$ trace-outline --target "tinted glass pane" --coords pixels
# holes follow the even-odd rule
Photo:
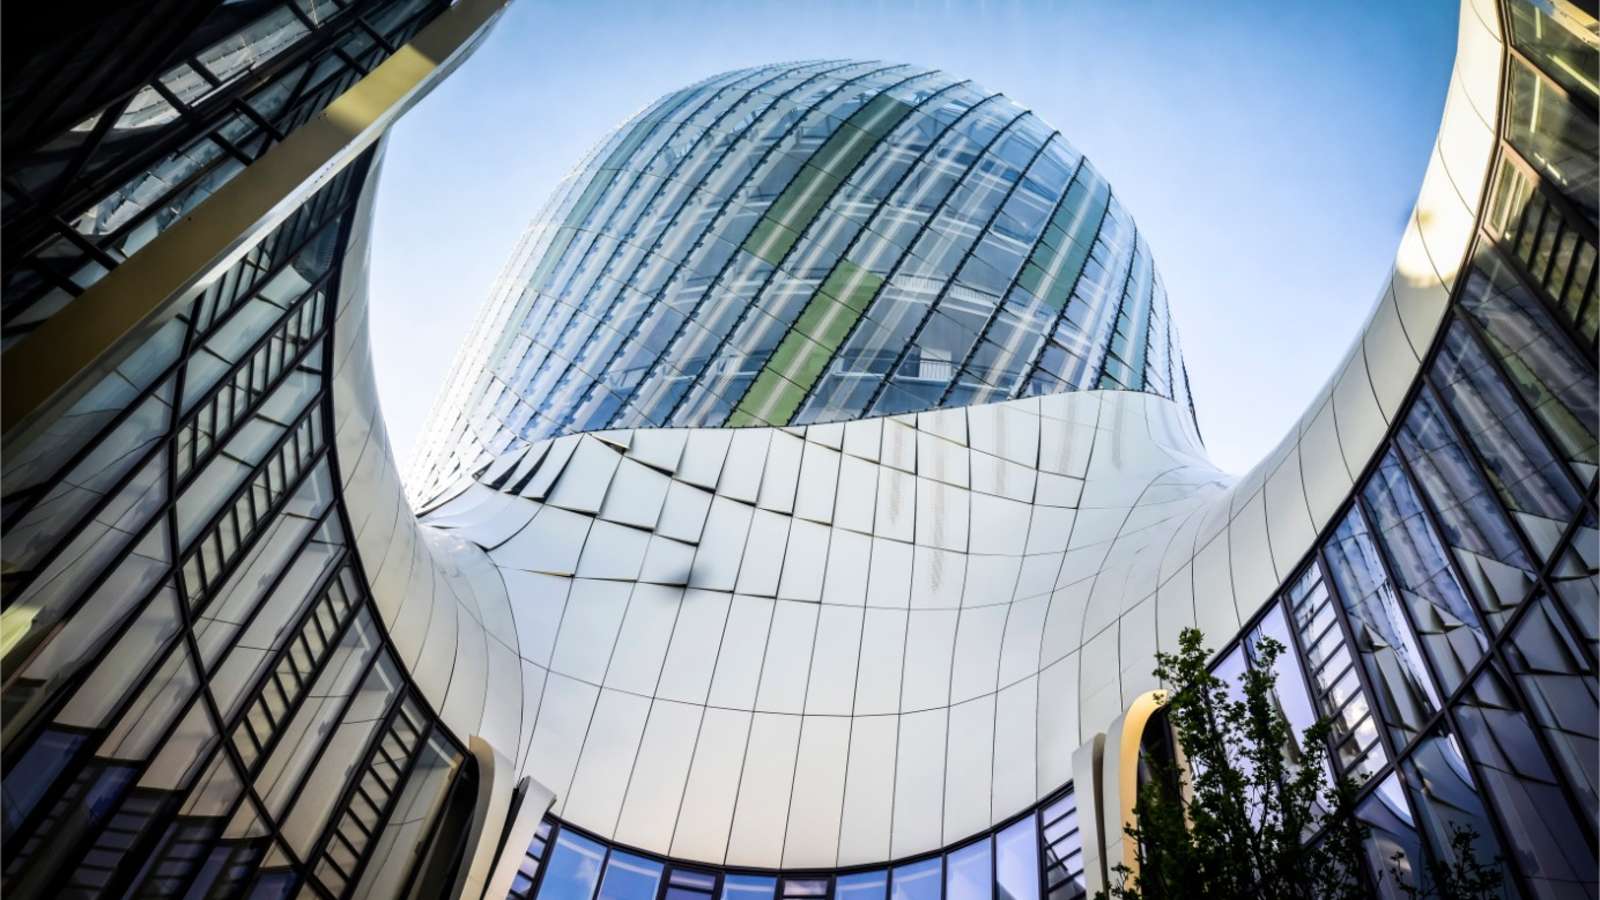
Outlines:
[[[1425,835],[1431,858],[1441,865],[1462,864],[1466,858],[1457,854],[1453,843],[1459,834],[1469,831],[1476,836],[1471,841],[1473,859],[1480,865],[1498,868],[1502,853],[1460,745],[1442,723],[1426,736],[1400,767],[1419,822],[1419,831]],[[1439,890],[1429,872],[1412,883],[1425,890]]]
[[[1597,404],[1600,394],[1593,365],[1581,357],[1538,300],[1522,284],[1494,247],[1486,243],[1480,250],[1461,296],[1460,305],[1481,327],[1489,348],[1505,367],[1513,385],[1555,441],[1562,455],[1581,477],[1592,474],[1596,465]]]
[[[946,879],[946,900],[991,900],[993,895],[992,852],[989,841],[985,839],[952,852],[947,856]]]
[[[722,900],[772,900],[775,892],[776,879],[769,877],[742,875],[728,875],[724,879],[722,891]]]
[[[941,859],[935,858],[899,867],[893,870],[891,882],[891,900],[941,900]]]
[[[995,838],[995,876],[1000,900],[1039,900],[1039,873],[1038,834],[1035,815],[1030,815],[1001,831]]]
[[[538,896],[542,900],[591,900],[598,882],[606,849],[597,843],[570,832],[562,831],[556,840]]]
[[[1357,810],[1357,818],[1370,830],[1365,845],[1370,880],[1377,888],[1378,895],[1386,899],[1416,896],[1402,889],[1402,885],[1415,887],[1418,879],[1426,869],[1426,862],[1416,831],[1415,822],[1396,775],[1390,774]]]
[[[605,876],[600,889],[599,900],[654,900],[662,869],[661,864],[619,851],[613,853],[607,863]]]
[[[1600,706],[1600,678],[1584,653],[1580,639],[1550,597],[1541,595],[1514,631],[1506,651],[1514,678],[1519,683],[1567,781],[1592,821],[1600,816],[1600,724],[1595,713]]]
[[[1535,548],[1548,554],[1579,503],[1579,495],[1562,463],[1553,455],[1531,420],[1522,412],[1510,389],[1497,372],[1494,365],[1463,323],[1451,323],[1443,348],[1433,368],[1434,382],[1482,460],[1501,503],[1522,515],[1519,519]]]
[[[1395,453],[1387,453],[1363,493],[1373,517],[1375,529],[1394,573],[1400,595],[1409,608],[1419,638],[1444,691],[1451,691],[1458,687],[1466,674],[1482,657],[1488,642],[1481,623],[1458,580]]]
[[[835,886],[835,897],[839,900],[882,900],[886,895],[888,880],[888,872],[878,871],[843,875],[837,878]]]
[[[1539,896],[1574,896],[1582,894],[1585,882],[1591,885],[1597,862],[1583,836],[1583,828],[1557,781],[1556,773],[1540,748],[1527,718],[1519,711],[1502,675],[1493,666],[1482,672],[1455,709],[1464,742],[1477,763],[1485,794],[1491,800],[1512,840],[1511,855],[1517,858]],[[1593,816],[1592,804],[1585,815]]]
[[[1418,392],[1412,407],[1395,439],[1417,479],[1417,488],[1426,496],[1438,518],[1444,540],[1456,558],[1457,567],[1468,580],[1481,609],[1492,624],[1498,625],[1522,600],[1534,583],[1534,574],[1518,536],[1479,467],[1455,435],[1431,389]]]
[[[1325,548],[1330,573],[1345,610],[1361,661],[1365,668],[1381,714],[1399,747],[1409,742],[1440,704],[1424,667],[1419,647],[1404,619],[1397,597],[1385,574],[1378,553],[1359,510],[1354,508],[1338,526]]]

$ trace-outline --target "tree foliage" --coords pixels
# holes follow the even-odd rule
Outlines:
[[[1118,900],[1168,900],[1185,897],[1356,898],[1366,895],[1359,876],[1364,833],[1351,812],[1358,785],[1347,779],[1329,782],[1326,760],[1328,724],[1322,721],[1300,735],[1298,759],[1285,753],[1295,735],[1274,699],[1275,662],[1285,647],[1269,638],[1259,643],[1257,661],[1240,679],[1238,697],[1210,670],[1202,633],[1192,628],[1181,632],[1177,653],[1158,653],[1155,674],[1167,687],[1165,711],[1188,765],[1178,767],[1165,760],[1145,760],[1155,775],[1142,788],[1135,807],[1136,822],[1125,829],[1139,862],[1137,875],[1119,863],[1109,896]]]

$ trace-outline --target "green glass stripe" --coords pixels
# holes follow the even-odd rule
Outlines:
[[[1019,275],[1018,283],[1036,297],[1058,310],[1063,308],[1085,264],[1110,199],[1109,183],[1097,178],[1087,186],[1081,178],[1074,180],[1052,218],[1052,222],[1035,248],[1032,258]]]
[[[821,286],[820,291],[859,313],[863,313],[884,282],[883,277],[843,257]]]
[[[775,265],[779,264],[845,178],[865,159],[890,130],[911,112],[912,107],[884,94],[879,94],[857,111],[822,144],[775,200],[743,245],[746,250]],[[778,227],[794,236],[773,231]]]
[[[737,419],[785,424],[820,376],[883,283],[883,277],[842,258],[819,290],[810,298],[793,327],[780,344],[736,410]],[[736,424],[734,417],[730,417],[729,424]]]
[[[765,217],[760,220],[742,245],[746,251],[774,265],[778,264],[798,240],[800,235],[788,229],[778,225],[770,219]]]

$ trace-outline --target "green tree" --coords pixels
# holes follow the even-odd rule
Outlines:
[[[1203,634],[1192,627],[1181,632],[1177,653],[1157,653],[1156,677],[1166,686],[1165,712],[1187,765],[1147,758],[1143,761],[1150,774],[1135,804],[1135,823],[1124,829],[1135,850],[1138,872],[1118,863],[1110,890],[1099,892],[1096,900],[1181,900],[1185,898],[1244,897],[1292,900],[1353,900],[1369,895],[1362,877],[1366,829],[1352,813],[1360,785],[1347,777],[1329,781],[1326,749],[1331,726],[1325,719],[1302,732],[1298,760],[1286,753],[1294,731],[1275,701],[1276,661],[1286,648],[1269,638],[1257,645],[1256,663],[1240,677],[1238,697],[1209,668]],[[1387,875],[1397,893],[1414,898],[1482,900],[1503,895],[1499,860],[1481,866],[1474,855],[1475,831],[1456,828],[1452,840],[1454,864],[1429,863],[1424,884],[1407,883],[1396,856]]]
[[[1164,760],[1145,759],[1152,776],[1136,801],[1136,822],[1125,830],[1139,861],[1137,874],[1118,864],[1110,891],[1098,895],[1119,900],[1173,900],[1186,897],[1353,898],[1366,896],[1360,876],[1364,830],[1351,813],[1358,785],[1345,778],[1330,783],[1326,773],[1327,722],[1319,722],[1301,735],[1299,759],[1293,760],[1284,752],[1294,732],[1274,700],[1275,661],[1285,649],[1271,638],[1260,642],[1257,663],[1240,678],[1240,699],[1206,667],[1210,654],[1198,629],[1184,629],[1176,653],[1158,653],[1155,674],[1167,687],[1165,711],[1188,765],[1181,767]]]

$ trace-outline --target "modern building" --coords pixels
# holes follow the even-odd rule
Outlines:
[[[1394,265],[1356,342],[1288,436],[1242,479],[1207,462],[1163,282],[1130,214],[1063,136],[1004,97],[930,69],[834,60],[738,70],[665,96],[611,134],[570,174],[519,245],[462,350],[405,487],[388,447],[366,344],[366,248],[383,129],[473,48],[501,3],[169,3],[171,26],[141,53],[82,39],[82,22],[6,61],[3,597],[3,888],[20,896],[522,897],[624,900],[1065,900],[1096,890],[1123,860],[1141,747],[1161,726],[1152,658],[1189,625],[1206,631],[1226,677],[1258,664],[1262,636],[1281,641],[1277,701],[1297,729],[1329,716],[1331,766],[1358,777],[1375,894],[1452,857],[1451,826],[1473,827],[1480,859],[1502,858],[1510,896],[1595,897],[1600,735],[1596,330],[1596,19],[1565,0],[1464,0],[1455,68],[1435,149]]]

